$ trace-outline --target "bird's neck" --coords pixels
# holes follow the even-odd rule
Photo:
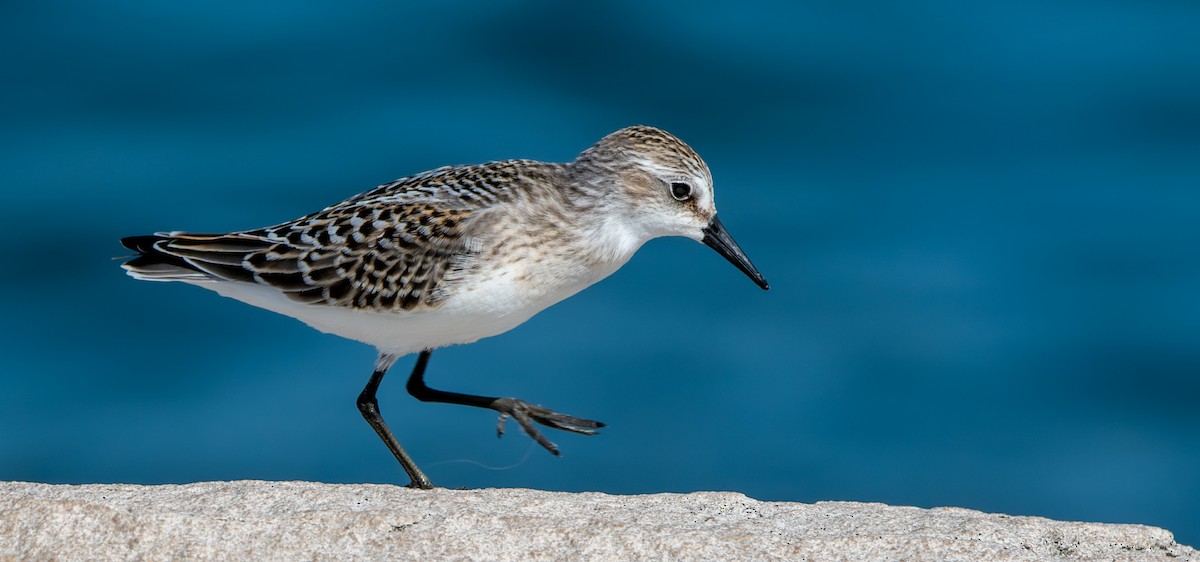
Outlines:
[[[622,178],[620,173],[600,163],[582,158],[565,166],[565,188],[562,193],[565,205],[571,208],[571,218],[575,222],[573,230],[580,234],[579,248],[589,261],[618,268],[629,260],[636,251],[647,241],[661,235],[653,231],[645,225],[639,210],[632,207],[621,183]]]

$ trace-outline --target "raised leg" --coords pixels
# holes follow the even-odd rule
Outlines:
[[[606,426],[603,423],[562,414],[546,408],[513,398],[502,398],[478,396],[437,390],[426,386],[424,379],[424,372],[431,354],[430,349],[420,353],[406,386],[409,393],[420,401],[449,403],[491,409],[501,413],[496,427],[498,436],[503,436],[505,422],[510,416],[515,419],[524,432],[546,449],[556,456],[560,455],[557,446],[542,435],[533,422],[557,429],[588,435],[593,435],[597,433],[596,429]]]
[[[377,360],[375,369],[369,381],[357,400],[357,405],[362,415],[388,447],[407,473],[411,480],[407,487],[426,489],[430,489],[434,487],[428,477],[422,472],[396,439],[384,421],[380,413],[376,397],[376,393],[384,375],[396,360],[396,356],[381,353]]]

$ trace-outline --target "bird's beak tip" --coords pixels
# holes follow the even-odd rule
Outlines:
[[[765,279],[725,229],[715,214],[708,225],[702,230],[703,234],[702,242],[714,250],[745,274],[763,290],[769,290],[769,285]]]

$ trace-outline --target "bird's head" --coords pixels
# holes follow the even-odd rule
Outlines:
[[[631,126],[607,135],[580,155],[573,165],[590,170],[598,177],[616,178],[596,186],[600,193],[616,199],[625,209],[624,216],[634,223],[646,239],[667,236],[682,236],[702,242],[715,250],[764,289],[768,288],[767,282],[728,233],[718,218],[714,200],[712,176],[704,160],[685,143],[663,130],[647,126]]]

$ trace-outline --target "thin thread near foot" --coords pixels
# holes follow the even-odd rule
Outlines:
[[[513,464],[505,466],[491,466],[475,460],[466,458],[445,460],[432,463],[426,463],[426,466],[436,466],[450,464],[468,464],[476,466],[489,471],[508,471],[519,467],[527,463],[536,445],[537,444],[531,440],[522,458]]]

